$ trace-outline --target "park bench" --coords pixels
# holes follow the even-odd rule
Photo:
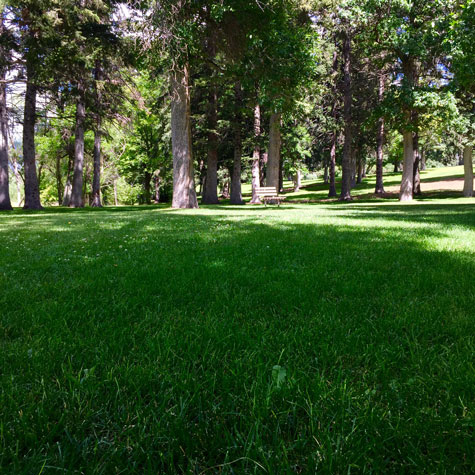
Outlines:
[[[285,200],[287,197],[279,196],[277,192],[276,187],[256,187],[256,193],[260,200],[263,201],[266,206],[268,202],[274,203],[277,202],[277,205],[280,206],[281,201]]]

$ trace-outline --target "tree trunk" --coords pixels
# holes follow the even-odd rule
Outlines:
[[[102,207],[101,198],[101,188],[100,184],[101,178],[101,130],[102,122],[101,111],[100,108],[97,114],[96,127],[94,134],[93,168],[92,198],[91,203],[91,207]],[[95,76],[95,92],[97,104],[101,109],[102,101],[102,94],[98,82],[102,80],[103,76],[102,73],[102,69],[100,61],[96,61]]]
[[[407,129],[403,131],[404,151],[403,169],[402,178],[399,196],[399,201],[412,201],[414,190],[413,186],[414,182],[414,146],[413,133],[409,130],[414,124],[414,111],[410,109],[406,109],[405,114],[406,121],[408,125]],[[413,57],[408,55],[402,58],[402,67],[404,75],[404,80],[412,93],[412,91],[417,81],[415,62]]]
[[[265,180],[266,170],[268,158],[268,154],[265,150],[260,150],[259,163],[259,185],[262,187],[266,186],[265,185]]]
[[[426,159],[425,152],[423,148],[421,148],[420,151],[420,158],[421,168],[420,166],[421,171],[425,171],[426,169]]]
[[[152,197],[151,194],[151,185],[152,175],[149,171],[145,171],[144,176],[144,180],[143,184],[144,188],[144,193],[145,203],[150,206]]]
[[[473,150],[471,145],[465,146],[463,151],[464,167],[464,184],[463,195],[466,197],[470,197],[474,196],[474,189],[473,185],[474,181],[473,167],[472,154],[472,150]]]
[[[421,187],[420,178],[419,165],[420,161],[419,150],[419,136],[417,131],[413,136],[414,161],[413,170],[413,194],[418,196],[421,195]]]
[[[399,201],[411,201],[413,198],[413,173],[414,159],[413,140],[413,136],[412,131],[405,130],[403,134],[404,146],[404,153],[403,172],[402,179],[399,196]]]
[[[357,155],[358,153],[355,146],[352,149],[351,170],[351,189],[352,189],[356,186],[357,166]]]
[[[78,94],[79,94],[76,105],[76,119],[74,153],[74,160],[73,177],[71,199],[69,206],[75,208],[84,207],[83,191],[84,148],[84,132],[86,111],[85,110],[85,98],[84,85],[80,83],[78,86]]]
[[[397,161],[394,165],[393,173],[394,171],[394,173],[398,173],[400,171],[399,168],[399,164]]]
[[[198,208],[194,179],[191,135],[189,81],[189,70],[187,65],[180,70],[173,71],[171,75],[171,121],[172,143],[173,167],[173,191],[172,208]]]
[[[337,136],[336,132],[333,132],[332,137],[330,153],[329,176],[329,192],[328,197],[335,197],[337,196],[335,180],[336,162],[336,148]]]
[[[282,193],[284,192],[283,183],[283,158],[281,154],[279,152],[280,157],[279,164],[279,186],[277,191],[280,193]]]
[[[12,210],[12,208],[9,191],[9,171],[8,148],[8,121],[6,95],[6,83],[0,83],[0,210]],[[0,72],[0,81],[4,81],[6,76],[6,72],[3,68]],[[0,10],[1,17],[0,18],[0,33],[2,32],[3,26],[3,11]]]
[[[62,180],[61,173],[61,152],[59,149],[56,154],[56,165],[55,170],[56,180],[58,199],[58,205],[62,207],[63,199],[63,193],[64,193]]]
[[[71,200],[72,188],[72,183],[71,176],[73,167],[74,159],[74,153],[70,146],[68,146],[68,165],[66,177],[66,183],[64,189],[62,205],[68,208]]]
[[[36,164],[35,137],[36,109],[36,103],[37,87],[34,83],[35,79],[34,69],[30,59],[27,56],[27,62],[26,66],[27,74],[27,80],[25,96],[23,132],[23,149],[24,171],[25,199],[24,209],[43,209],[40,202],[39,185]]]
[[[17,196],[17,206],[20,207],[22,202],[21,191],[21,177],[19,171],[18,163],[16,155],[16,153],[14,153],[12,159],[13,168],[13,172],[15,177]]]
[[[155,203],[159,203],[160,201],[160,170],[156,170],[155,174],[154,175],[154,201]]]
[[[217,187],[218,185],[217,173],[218,165],[218,136],[216,132],[217,126],[217,89],[215,85],[210,85],[211,89],[209,99],[209,103],[207,113],[208,131],[208,148],[207,159],[206,178],[202,200],[202,204],[219,204]]]
[[[100,186],[101,164],[101,130],[100,132],[101,122],[99,118],[97,125],[97,128],[94,133],[94,140],[93,163],[93,175],[92,194],[92,198],[91,207],[102,207],[101,199]]]
[[[342,163],[342,185],[339,201],[348,201],[352,199],[351,194],[352,162],[352,114],[351,107],[352,99],[351,76],[351,40],[348,32],[346,32],[343,43],[343,63],[344,79],[343,83],[344,93],[344,132],[345,136]]]
[[[376,179],[375,194],[381,195],[385,192],[384,188],[383,177],[383,161],[384,157],[383,152],[384,142],[385,124],[384,117],[382,116],[378,119],[377,140],[376,167]],[[384,96],[385,86],[385,79],[384,74],[381,73],[379,76],[378,99],[380,104],[382,101]]]
[[[234,205],[241,205],[245,203],[242,198],[241,181],[241,171],[242,149],[242,134],[241,130],[242,126],[242,116],[241,112],[242,104],[242,90],[240,82],[235,83],[235,109],[234,132],[234,153],[232,174],[231,181],[231,197],[230,202]]]
[[[294,192],[296,192],[300,191],[301,183],[301,171],[299,170],[297,170],[294,179]]]
[[[252,197],[250,203],[255,204],[261,204],[261,200],[257,194],[257,190],[260,186],[260,142],[259,144],[261,133],[261,122],[260,105],[256,102],[254,109],[254,146],[252,164]]]
[[[363,179],[364,167],[364,161],[362,157],[360,156],[359,155],[357,162],[357,175],[356,184],[361,184]]]
[[[269,187],[275,187],[278,192],[279,189],[279,176],[280,158],[281,136],[280,126],[281,126],[281,113],[272,113],[270,119],[268,159],[267,163],[266,184]]]
[[[324,169],[323,180],[324,184],[329,184],[329,162],[325,157],[324,160]]]

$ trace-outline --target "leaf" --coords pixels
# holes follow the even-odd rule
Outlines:
[[[275,383],[277,388],[280,388],[284,382],[286,378],[287,373],[286,368],[283,367],[279,365],[274,365],[272,371],[272,376],[274,383]]]

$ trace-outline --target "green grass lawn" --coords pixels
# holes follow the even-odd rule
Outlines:
[[[387,472],[470,473],[475,465],[474,436],[475,205],[469,199],[445,199],[402,205],[392,201],[368,203],[287,204],[279,208],[216,206],[181,212],[161,207],[140,207],[75,210],[51,209],[41,212],[16,211],[0,214],[0,473],[312,473]]]

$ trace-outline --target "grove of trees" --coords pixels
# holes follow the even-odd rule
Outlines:
[[[255,189],[266,184],[282,191],[284,178],[292,179],[297,190],[304,174],[323,173],[330,197],[337,197],[336,183],[341,181],[340,201],[352,200],[352,190],[369,172],[376,173],[375,194],[384,195],[385,172],[403,170],[399,199],[406,202],[421,193],[419,172],[432,165],[465,164],[464,196],[473,196],[472,150],[474,141],[475,85],[475,1],[469,0],[222,0],[215,2],[196,0],[125,2],[113,0],[0,0],[0,209],[7,210],[15,205],[34,210],[52,204],[74,207],[171,201],[175,208],[197,208],[199,195],[203,204],[217,204],[220,197],[230,198],[232,204],[244,204],[241,187],[244,182],[252,185],[251,204],[260,202]]]

